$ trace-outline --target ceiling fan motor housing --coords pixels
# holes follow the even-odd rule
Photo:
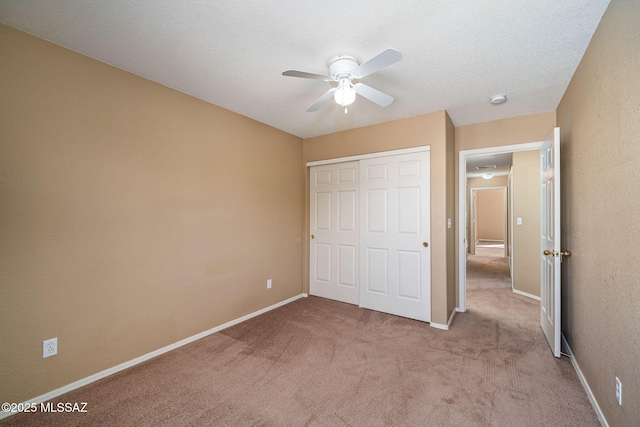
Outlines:
[[[332,79],[337,81],[343,78],[348,78],[350,79],[359,77],[351,74],[360,65],[359,61],[356,57],[348,55],[340,55],[335,57],[334,57],[328,61],[329,70],[329,74]]]

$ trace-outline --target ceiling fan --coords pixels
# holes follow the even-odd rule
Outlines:
[[[362,83],[354,83],[354,80],[359,80],[392,64],[402,59],[401,53],[390,47],[362,64],[361,65],[356,57],[349,55],[340,55],[332,58],[328,61],[329,75],[324,75],[295,70],[287,70],[282,73],[283,76],[316,79],[331,82],[337,82],[337,86],[330,89],[314,102],[306,111],[315,112],[333,96],[336,103],[344,108],[347,113],[346,107],[355,101],[356,93],[383,107],[390,105],[395,100],[391,96]]]

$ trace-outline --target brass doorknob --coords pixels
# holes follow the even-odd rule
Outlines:
[[[568,251],[562,251],[556,254],[553,251],[545,250],[543,251],[544,255],[561,256],[567,257],[571,255],[572,254]]]
[[[423,242],[423,246],[426,247],[428,247],[429,246],[427,242]]]
[[[311,238],[311,239],[315,239],[315,237],[312,233]]]

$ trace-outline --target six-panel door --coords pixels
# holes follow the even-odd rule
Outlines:
[[[429,151],[363,160],[360,163],[360,223],[362,228],[360,232],[360,306],[366,308],[424,321],[430,321],[430,230]]]
[[[358,235],[359,231],[358,200],[358,161],[311,167],[310,172],[310,206],[311,216],[310,229],[311,233],[310,248],[310,294],[353,304],[359,304],[358,274],[359,270]]]

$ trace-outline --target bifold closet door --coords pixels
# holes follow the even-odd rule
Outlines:
[[[310,167],[310,294],[353,304],[359,304],[359,291],[358,287],[359,265],[358,235],[359,231],[358,161]]]
[[[430,321],[430,219],[430,151],[361,160],[359,165],[360,177],[360,306],[375,310],[423,321]]]

